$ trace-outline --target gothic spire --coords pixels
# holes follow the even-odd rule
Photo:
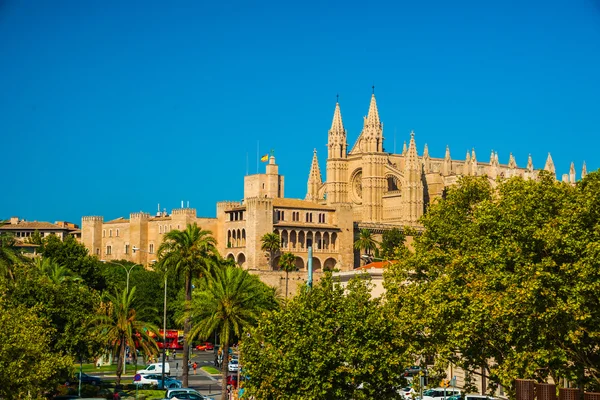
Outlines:
[[[426,144],[425,143],[424,148],[423,157],[429,157],[428,145]]]
[[[406,155],[407,151],[407,144],[405,140],[404,142],[402,151],[402,155]]]
[[[365,120],[365,125],[378,126],[379,126],[380,122],[377,106],[376,101],[375,94],[373,93],[371,97],[371,99],[369,109],[367,116]]]
[[[336,102],[336,104],[332,123],[331,127],[330,132],[331,133],[345,134],[345,130],[343,124],[341,112],[339,102]]]
[[[446,147],[445,156],[445,160],[451,160],[450,151],[448,144]]]
[[[319,198],[319,190],[322,185],[322,181],[317,156],[317,151],[318,150],[314,149],[312,162],[308,180],[307,185],[307,194],[305,199],[308,201],[315,201],[315,202],[323,200]]]
[[[493,165],[495,161],[495,154],[493,149],[491,152],[490,158],[490,162],[489,160],[490,165]]]
[[[529,172],[533,172],[533,166],[532,157],[530,153],[528,157],[527,169]]]
[[[405,164],[407,170],[419,169],[418,155],[417,151],[416,144],[414,137],[414,131],[411,131],[411,137],[408,148],[407,153],[407,158]]]
[[[516,160],[515,159],[512,153],[510,153],[508,167],[511,168],[517,168]]]
[[[586,177],[587,175],[587,170],[585,161],[584,160],[583,164],[581,176],[582,179]]]
[[[576,175],[575,169],[574,162],[571,162],[570,166],[569,177],[569,182],[571,183],[575,183]]]
[[[341,113],[339,102],[336,102],[336,104],[333,118],[331,128],[328,133],[328,159],[337,158],[345,158],[347,155],[347,136],[346,131],[344,128]]]
[[[323,183],[322,182],[320,170],[317,157],[317,151],[315,148],[313,151],[313,157],[310,171],[309,176],[309,182],[313,181],[319,184]]]
[[[550,153],[548,153],[548,156],[545,165],[544,170],[552,173],[555,174],[555,167]]]

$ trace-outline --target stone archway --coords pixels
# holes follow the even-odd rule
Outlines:
[[[321,270],[322,266],[320,259],[316,257],[313,257],[313,271]]]
[[[303,259],[300,257],[296,257],[295,262],[296,268],[299,270],[303,270],[305,268],[305,264]]]
[[[229,253],[226,257],[226,259],[230,259],[235,261],[235,256],[231,253]]]
[[[280,269],[279,264],[280,258],[281,256],[279,255],[274,257],[273,265],[273,269],[275,270],[279,270]]]
[[[337,262],[336,259],[330,257],[326,259],[323,265],[323,270],[326,271],[330,271],[334,269]]]
[[[244,254],[245,253],[239,253],[237,257],[237,263],[240,267],[244,268],[246,265],[246,258]]]

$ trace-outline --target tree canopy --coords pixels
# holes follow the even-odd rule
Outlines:
[[[370,298],[370,286],[365,279],[358,278],[351,281],[346,289],[336,283],[328,272],[311,291],[303,290],[280,309],[272,312],[260,320],[258,326],[242,337],[240,352],[241,361],[244,371],[250,378],[245,385],[248,395],[263,399],[347,399],[400,398],[396,390],[403,382],[402,373],[408,362],[404,355],[405,346],[393,325],[394,321],[383,315],[380,300]]]
[[[598,256],[600,251],[600,176],[593,172],[575,186],[556,181],[543,173],[539,181],[516,178],[499,182],[495,188],[486,177],[466,177],[449,190],[445,199],[432,205],[422,220],[425,230],[414,242],[414,253],[389,269],[386,278],[388,298],[397,318],[406,322],[414,334],[412,350],[415,354],[436,355],[439,363],[446,364],[450,361],[475,374],[482,368],[492,387],[501,384],[510,390],[514,378],[565,378],[583,385],[597,382],[600,362],[600,273]]]

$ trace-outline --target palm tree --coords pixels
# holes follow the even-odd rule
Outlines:
[[[151,334],[158,335],[158,328],[151,323],[137,319],[137,314],[142,310],[137,310],[132,307],[135,297],[136,286],[135,286],[127,293],[125,289],[120,293],[117,292],[113,295],[108,295],[108,301],[105,305],[104,309],[104,313],[97,316],[94,321],[96,324],[96,331],[107,339],[107,343],[112,347],[113,352],[118,351],[120,361],[124,360],[127,345],[133,350],[132,355],[135,362],[137,359],[136,347],[140,347],[144,353],[150,355],[158,352],[158,347],[154,339]],[[119,362],[117,366],[117,379],[116,384],[119,385],[123,371],[123,362]]]
[[[276,253],[280,250],[281,246],[281,240],[279,235],[275,233],[267,233],[262,236],[261,241],[262,241],[261,250],[269,252],[270,267],[272,271],[274,268],[274,257]]]
[[[354,243],[354,249],[359,250],[363,250],[367,255],[371,255],[371,252],[377,248],[377,243],[373,237],[371,232],[367,229],[361,229],[357,238]]]
[[[194,325],[190,333],[190,339],[198,337],[202,340],[208,339],[216,330],[221,339],[224,360],[222,368],[223,377],[227,377],[228,367],[227,358],[230,344],[234,337],[240,338],[247,326],[254,326],[263,312],[274,307],[275,303],[272,292],[255,276],[240,268],[232,267],[215,268],[210,275],[206,277],[203,288],[195,293],[191,309]],[[227,379],[223,378],[222,383],[222,393],[226,393],[227,385]]]
[[[288,273],[296,269],[295,261],[297,257],[293,253],[289,252],[284,252],[281,256],[279,262],[280,269],[286,272],[286,293],[285,295],[286,301],[288,296]]]
[[[195,275],[208,273],[219,257],[216,242],[211,231],[203,230],[195,224],[188,224],[184,231],[173,230],[164,235],[163,241],[158,250],[158,263],[156,267],[164,271],[172,270],[179,276],[183,275],[185,279],[185,311],[189,310],[192,294],[192,279]],[[183,372],[182,377],[184,387],[188,387],[189,370],[188,365],[190,340],[188,337],[190,329],[190,323],[187,317],[184,322]]]
[[[39,257],[34,260],[34,265],[41,274],[46,277],[52,282],[57,285],[61,284],[68,281],[76,282],[82,279],[64,265],[59,265],[54,259],[50,258]]]
[[[14,279],[14,266],[25,263],[29,260],[16,248],[17,241],[11,233],[4,233],[0,235],[0,276],[7,279],[12,280]]]

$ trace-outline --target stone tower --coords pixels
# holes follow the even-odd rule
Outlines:
[[[379,222],[383,220],[383,195],[386,187],[385,168],[387,161],[386,155],[383,151],[383,125],[380,121],[375,96],[376,95],[372,94],[368,115],[364,119],[364,127],[353,149],[357,153],[362,153],[363,164],[362,169],[362,210],[363,222]]]
[[[414,132],[411,132],[411,137],[409,147],[406,156],[404,171],[406,182],[402,189],[402,197],[404,222],[408,225],[415,225],[419,219],[423,215],[424,207],[424,201],[423,197],[424,192],[422,170],[422,166],[418,156],[414,136]]]
[[[89,250],[91,255],[101,256],[102,252],[102,235],[103,217],[99,216],[84,216],[82,219],[82,224],[81,228],[82,234],[82,243],[85,243]]]
[[[328,204],[344,203],[348,201],[348,175],[347,142],[347,133],[344,128],[339,103],[337,101],[331,128],[328,133],[328,153],[326,171],[326,199]]]
[[[317,156],[317,151],[318,150],[314,149],[312,162],[307,185],[307,194],[305,200],[309,201],[318,202],[323,200],[320,190],[322,186],[322,180],[319,166]]]

